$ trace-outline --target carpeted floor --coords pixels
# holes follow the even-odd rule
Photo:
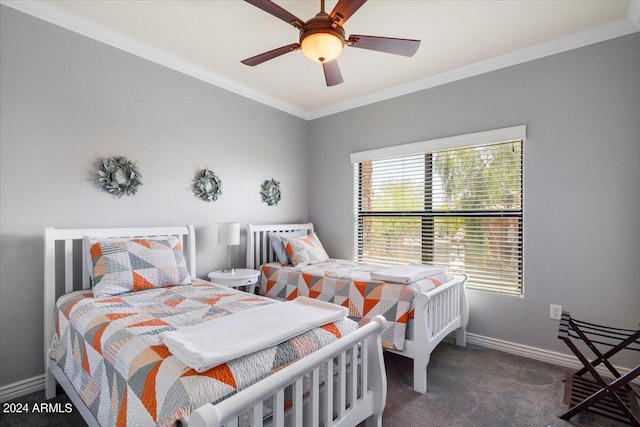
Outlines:
[[[432,355],[428,370],[428,392],[423,395],[415,393],[411,386],[411,360],[392,354],[386,354],[388,385],[388,396],[382,424],[389,427],[406,426],[439,427],[444,426],[469,427],[561,427],[572,426],[597,427],[615,427],[628,425],[588,412],[583,412],[567,422],[557,417],[569,409],[562,402],[564,387],[565,368],[512,355],[494,350],[471,345],[464,348],[443,342],[436,349]]]
[[[569,421],[559,420],[558,415],[566,411],[567,407],[562,402],[564,368],[511,355],[497,351],[471,345],[463,348],[444,342],[433,352],[428,371],[428,392],[423,395],[414,392],[412,388],[412,367],[411,360],[392,354],[386,353],[388,384],[388,397],[383,419],[383,426],[394,427],[413,426],[430,427],[562,427],[573,426],[596,427],[618,427],[627,425],[585,411]],[[85,426],[78,412],[74,410],[67,414],[37,414],[21,415],[0,413],[0,426],[32,427]],[[37,392],[12,401],[30,404],[44,402],[44,392]],[[63,405],[69,400],[64,393],[59,393],[55,401]]]

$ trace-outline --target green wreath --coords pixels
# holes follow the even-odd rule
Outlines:
[[[202,200],[209,202],[217,200],[221,193],[221,189],[222,181],[216,176],[214,172],[208,169],[203,169],[197,173],[194,180],[193,189],[195,195]]]
[[[281,199],[280,183],[274,179],[269,180],[265,180],[261,187],[261,192],[262,200],[269,206],[273,206],[278,204]]]
[[[141,175],[133,161],[124,157],[116,157],[103,160],[102,164],[98,172],[98,181],[104,190],[118,197],[125,195],[134,195],[137,191],[138,187],[142,184]],[[119,182],[117,178],[117,174],[120,170],[127,177],[125,182]]]

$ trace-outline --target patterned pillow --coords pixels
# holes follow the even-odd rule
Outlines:
[[[90,283],[92,287],[95,283],[93,276],[93,260],[91,252],[91,248],[95,243],[102,242],[124,242],[132,240],[130,237],[124,237],[120,238],[112,237],[107,238],[91,236],[83,236],[84,243],[83,250],[87,247],[86,256],[87,270],[89,277]],[[166,236],[162,237],[155,237],[152,239],[166,240]]]
[[[281,237],[289,258],[294,266],[300,265],[301,266],[327,261],[329,257],[326,252],[316,234],[315,232],[304,237],[298,238]]]
[[[297,238],[307,236],[307,230],[297,230],[299,231],[287,232],[268,232],[267,235],[270,241],[272,249],[273,249],[279,262],[286,265],[290,263],[284,244],[281,237],[293,237]]]
[[[93,267],[93,289],[94,297],[98,297],[161,287],[190,284],[191,280],[179,239],[173,235],[163,239],[134,239],[123,241],[115,239],[109,239],[96,242],[90,248]]]

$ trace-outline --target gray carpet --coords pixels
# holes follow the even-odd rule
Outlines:
[[[388,397],[383,419],[383,426],[394,427],[410,426],[437,427],[449,426],[462,427],[560,427],[573,426],[596,427],[618,427],[627,425],[585,411],[567,422],[556,417],[568,409],[562,402],[564,368],[511,355],[497,351],[470,345],[462,349],[446,342],[440,344],[432,355],[428,373],[428,392],[423,395],[414,392],[412,388],[412,367],[411,360],[392,354],[386,354],[388,381]],[[0,426],[49,427],[86,425],[76,410],[69,414],[32,414],[26,415],[0,414]],[[31,404],[44,402],[44,392],[37,392],[13,401]],[[63,405],[69,400],[61,392],[55,400]]]
[[[565,368],[512,355],[498,351],[470,345],[464,348],[443,342],[433,351],[428,370],[428,392],[423,395],[413,392],[411,385],[411,360],[392,354],[386,354],[388,385],[388,397],[383,419],[383,426],[411,426],[438,427],[445,426],[468,427],[560,427],[564,426],[615,427],[628,425],[588,412],[583,412],[567,422],[557,417],[569,409],[562,402]]]

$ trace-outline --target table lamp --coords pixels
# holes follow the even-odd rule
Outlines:
[[[218,245],[227,245],[228,259],[227,268],[222,270],[222,272],[227,273],[234,273],[235,269],[230,266],[230,245],[239,245],[240,241],[240,223],[218,223]]]

